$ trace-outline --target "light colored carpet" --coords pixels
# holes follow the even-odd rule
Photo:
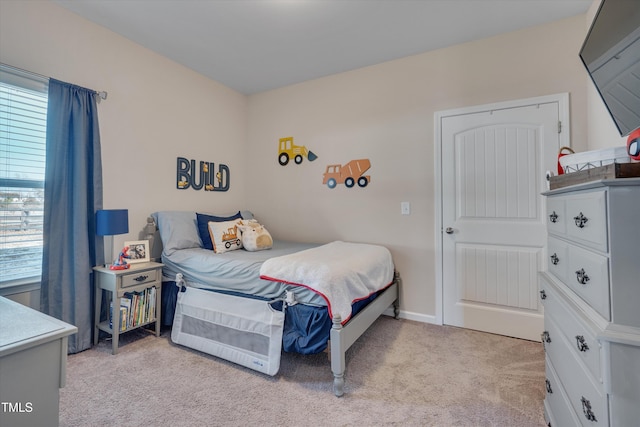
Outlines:
[[[270,377],[211,356],[173,344],[167,328],[159,339],[145,331],[133,331],[122,336],[119,354],[111,355],[111,342],[102,340],[96,348],[68,357],[67,383],[60,396],[60,426],[373,426],[382,425],[421,426],[544,426],[542,402],[544,398],[544,356],[542,344],[464,329],[382,317],[348,350],[345,392],[343,398],[336,398],[332,391],[332,376],[326,354],[307,356],[283,353],[279,374]]]

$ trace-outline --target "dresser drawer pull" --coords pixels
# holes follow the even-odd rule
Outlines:
[[[578,216],[574,217],[575,225],[580,228],[584,228],[586,223],[588,222],[588,218],[586,216],[585,217],[581,211]]]
[[[554,210],[549,216],[549,218],[550,222],[555,223],[557,223],[558,219],[558,216],[556,212]]]
[[[580,335],[577,335],[576,338],[576,342],[578,350],[582,352],[586,352],[589,348],[589,347],[585,340],[584,336]]]
[[[555,252],[554,254],[550,256],[551,261],[553,265],[558,265],[559,261],[559,258]]]
[[[581,270],[576,271],[576,279],[578,282],[579,283],[585,285],[590,279],[583,268],[579,269]]]
[[[589,400],[588,400],[583,395],[581,399],[583,412],[586,418],[590,421],[598,422],[595,416],[595,415],[591,409],[591,405]]]
[[[540,296],[541,300],[545,300],[547,297],[545,290],[540,290]]]
[[[134,278],[133,280],[138,281],[136,282],[141,282],[146,280],[149,276],[147,275],[141,275],[139,276]]]
[[[552,390],[550,381],[547,379],[545,379],[546,389],[547,393],[552,394],[553,392]]]
[[[551,341],[551,339],[548,331],[544,331],[541,335],[541,339],[543,346],[544,351],[546,352],[546,348],[545,343],[550,343]]]

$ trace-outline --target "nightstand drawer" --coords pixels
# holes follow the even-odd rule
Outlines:
[[[570,239],[589,247],[604,252],[608,252],[607,242],[606,191],[593,191],[591,192],[585,192],[566,197],[566,205],[567,235]]]
[[[125,275],[122,278],[122,288],[125,288],[138,285],[157,281],[158,277],[158,272],[157,268],[152,270],[148,270]]]
[[[545,311],[551,315],[555,321],[561,332],[569,343],[574,355],[584,362],[584,363],[597,382],[602,383],[601,360],[601,347],[596,338],[595,332],[587,326],[583,320],[571,309],[557,292],[552,285],[544,282],[545,297],[543,300]]]
[[[591,426],[598,425],[608,425],[609,418],[608,414],[607,397],[604,393],[602,384],[596,383],[593,378],[571,349],[571,347],[555,321],[547,314],[545,318],[545,327],[548,337],[544,343],[546,352],[553,367],[558,374],[559,380],[566,393],[572,407],[582,424]]]

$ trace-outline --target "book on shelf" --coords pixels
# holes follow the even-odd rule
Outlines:
[[[154,321],[156,317],[156,286],[141,291],[127,292],[120,298],[120,330],[124,331],[134,327]],[[109,326],[113,329],[113,303],[110,304]]]

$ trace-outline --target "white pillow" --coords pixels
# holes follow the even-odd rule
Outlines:
[[[209,232],[213,245],[213,249],[215,253],[222,253],[242,248],[242,243],[240,231],[237,226],[241,223],[242,219],[235,219],[235,220],[219,222],[210,221],[208,224]]]

